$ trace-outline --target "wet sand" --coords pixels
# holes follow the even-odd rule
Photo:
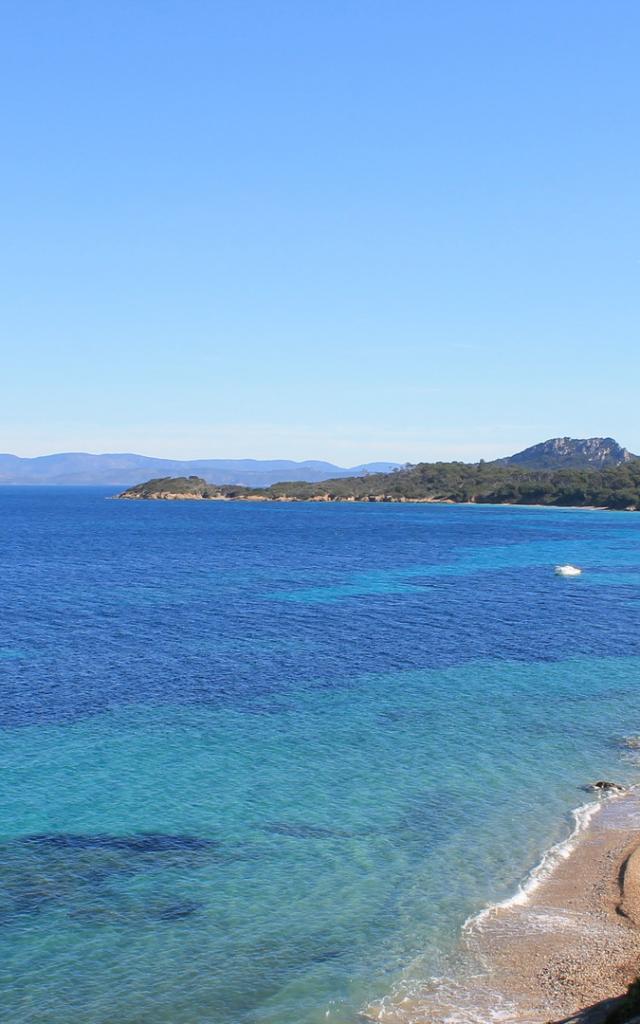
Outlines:
[[[612,999],[621,995],[640,971],[640,794],[636,791],[604,801],[579,834],[551,851],[520,893],[509,902],[484,912],[466,925],[461,943],[460,964],[466,965],[458,980],[438,979],[425,988],[384,1002],[383,1006],[371,1007],[366,1019],[401,1024],[483,1024],[494,1021],[504,1024],[544,1024],[571,1019],[586,1024],[598,1024],[612,1008]]]
[[[468,942],[479,943],[483,960],[491,965],[492,982],[513,1004],[516,1014],[511,1019],[519,1022],[560,1020],[582,1012],[582,1019],[596,1022],[611,1008],[601,1004],[621,994],[640,971],[640,934],[636,922],[640,920],[640,798],[635,794],[605,801],[564,859],[558,861],[523,905],[499,908],[469,929]]]

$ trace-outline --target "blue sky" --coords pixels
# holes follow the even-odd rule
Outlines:
[[[640,184],[640,6],[635,1],[375,0],[56,2],[0,2],[1,218],[0,287],[4,380],[0,417],[0,449],[26,455],[64,450],[131,451],[178,457],[327,458],[345,465],[373,459],[491,458],[551,436],[609,434],[639,452]]]

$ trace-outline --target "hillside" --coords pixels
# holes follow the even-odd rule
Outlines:
[[[593,468],[600,469],[619,466],[638,458],[620,445],[612,438],[599,438],[577,439],[563,437],[548,440],[530,447],[513,455],[496,461],[500,465],[517,465],[532,469],[575,468],[580,469]]]
[[[616,467],[601,470],[593,469],[530,470],[517,466],[506,466],[493,463],[466,464],[462,463],[424,463],[387,473],[372,474],[365,477],[335,478],[319,483],[282,482],[263,489],[213,485],[197,477],[152,480],[130,489],[119,497],[129,499],[208,499],[377,502],[394,501],[512,504],[595,507],[640,510],[640,460],[633,460]]]

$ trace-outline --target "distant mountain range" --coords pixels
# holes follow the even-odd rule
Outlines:
[[[330,478],[363,476],[369,473],[389,472],[398,466],[394,462],[377,462],[346,468],[322,461],[256,460],[169,460],[133,454],[109,454],[63,453],[30,458],[22,458],[9,454],[0,454],[0,484],[129,486],[150,477],[199,475],[214,483],[243,485],[249,487],[264,487],[282,480],[315,482]]]
[[[209,483],[239,485],[247,487],[266,487],[283,481],[317,483],[325,480],[392,472],[399,464],[391,462],[376,462],[345,468],[324,461],[256,460],[171,460],[132,454],[109,454],[63,453],[30,458],[21,458],[8,454],[0,455],[0,484],[82,485],[129,486],[154,478],[199,476]],[[618,466],[638,458],[611,438],[574,439],[565,437],[548,440],[490,464],[501,466],[521,466],[527,469],[591,468],[598,469]]]

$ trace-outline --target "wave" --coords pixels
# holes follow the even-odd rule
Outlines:
[[[567,859],[576,847],[582,834],[588,827],[594,816],[600,812],[605,802],[625,796],[626,792],[612,794],[595,801],[588,802],[574,809],[571,813],[574,820],[574,826],[569,836],[550,847],[543,855],[539,863],[535,865],[520,884],[513,896],[490,904],[466,920],[462,929],[465,934],[481,925],[487,918],[502,910],[526,905],[535,891],[552,875],[559,863]]]
[[[420,961],[414,963],[411,981],[407,978],[382,1000],[367,1007],[362,1016],[366,1020],[396,1024],[422,1024],[426,1021],[443,1024],[481,1024],[540,1019],[534,1013],[522,1015],[523,1008],[500,986],[501,976],[492,972],[493,944],[504,923],[499,917],[503,912],[523,908],[526,915],[525,932],[557,932],[585,927],[580,915],[567,908],[529,906],[536,891],[553,876],[559,865],[568,860],[595,817],[607,807],[639,790],[635,786],[620,793],[608,794],[579,806],[572,811],[573,826],[568,836],[547,849],[538,863],[530,870],[513,895],[503,900],[491,903],[469,917],[462,926],[460,945],[445,974],[418,980],[415,969]],[[524,923],[519,917],[511,920],[511,941],[518,941],[521,934],[516,922]]]

